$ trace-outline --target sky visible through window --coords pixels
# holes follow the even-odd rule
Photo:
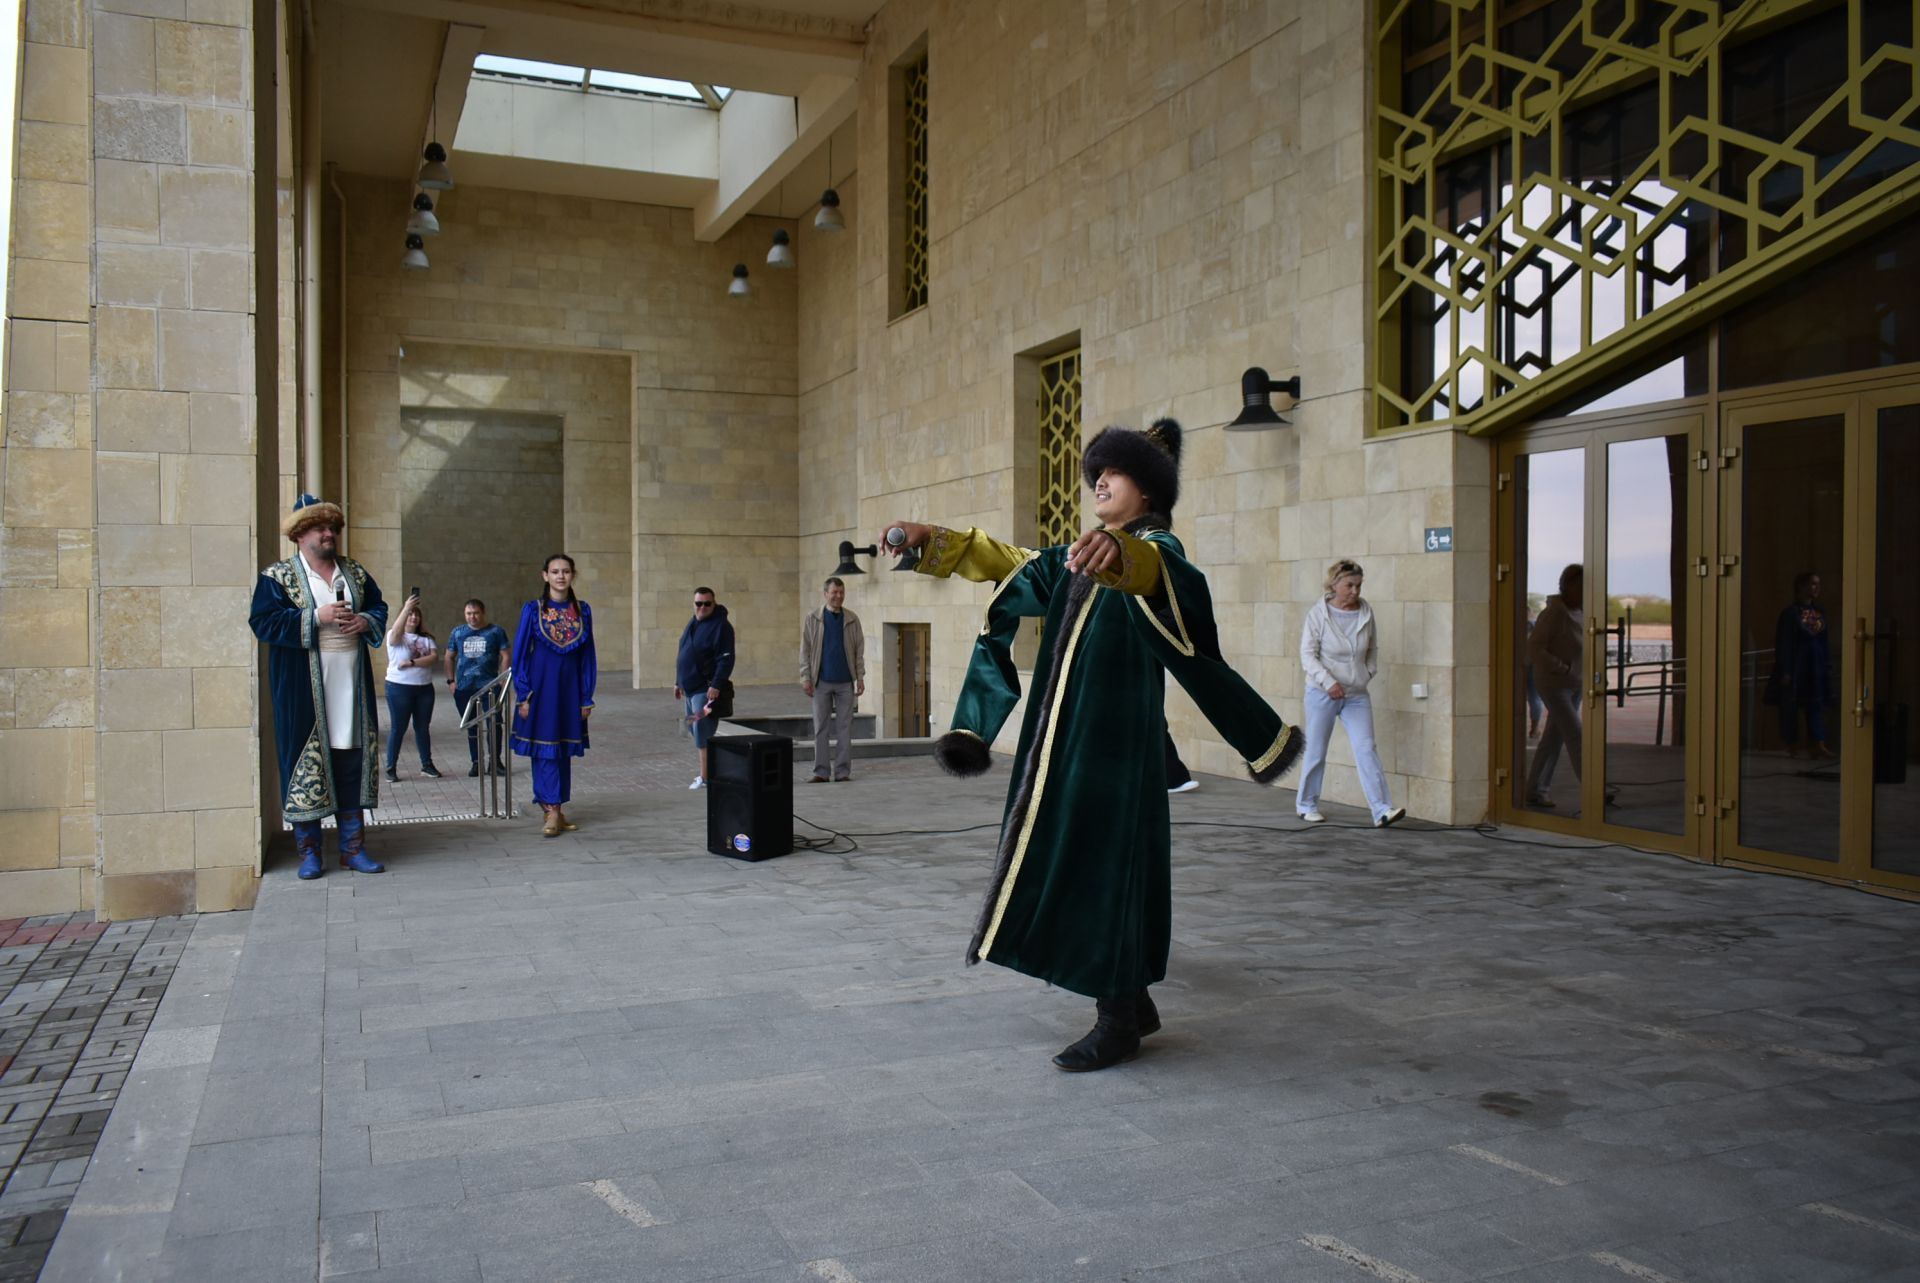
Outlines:
[[[592,68],[487,54],[476,56],[474,67],[475,73],[544,83],[669,98],[696,103],[705,102],[705,97],[695,83],[597,68]],[[732,91],[724,87],[707,86],[723,102]]]

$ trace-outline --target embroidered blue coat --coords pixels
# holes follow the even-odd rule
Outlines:
[[[582,756],[588,747],[587,723],[580,710],[593,706],[597,674],[591,610],[585,601],[574,602],[576,610],[556,606],[547,598],[526,602],[515,635],[512,656],[516,706],[511,743],[514,753],[524,756],[550,758]],[[517,703],[526,702],[531,709],[524,719],[518,715]]]
[[[316,820],[340,811],[377,806],[379,772],[378,745],[379,731],[369,650],[381,645],[387,628],[388,609],[377,583],[359,562],[340,557],[352,610],[371,619],[360,653],[354,700],[363,756],[360,797],[337,798],[326,731],[325,692],[316,612],[323,603],[314,601],[307,576],[297,554],[264,570],[256,584],[250,610],[251,631],[268,646],[268,674],[283,792],[283,815],[290,821]]]

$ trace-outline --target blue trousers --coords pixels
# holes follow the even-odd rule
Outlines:
[[[560,805],[570,801],[572,756],[530,758],[532,787],[535,802],[545,805]]]
[[[477,697],[482,687],[456,687],[454,694],[457,714],[464,719],[469,703]],[[477,764],[480,760],[479,747],[482,721],[466,727],[469,744],[470,761]],[[490,754],[493,759],[498,760],[502,752],[500,727],[498,723],[488,722]],[[496,704],[500,697],[497,692],[488,699]]]
[[[386,766],[390,770],[395,768],[401,743],[409,722],[413,725],[416,745],[422,766],[432,763],[430,725],[435,699],[435,690],[431,684],[411,685],[389,682],[386,686],[386,698],[390,715],[390,728],[386,751]]]
[[[363,780],[363,757],[360,749],[330,750],[335,800],[341,804],[335,814],[342,856],[363,848],[363,832],[365,813],[359,803]],[[310,848],[317,851],[321,844],[322,822],[317,820],[295,821],[292,825],[297,849],[303,854]]]

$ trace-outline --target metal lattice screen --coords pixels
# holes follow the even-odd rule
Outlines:
[[[1382,218],[1376,263],[1375,382],[1380,428],[1444,420],[1491,432],[1593,378],[1660,351],[1695,325],[1920,205],[1920,16],[1907,0],[1640,0],[1566,0],[1501,4],[1488,0],[1380,0],[1376,175]]]
[[[1081,350],[1074,350],[1041,360],[1038,408],[1039,479],[1037,509],[1037,542],[1042,547],[1071,543],[1081,531]]]
[[[928,200],[928,61],[924,55],[904,69],[905,106],[904,115],[904,240],[902,266],[903,311],[926,305],[928,298],[929,263]]]

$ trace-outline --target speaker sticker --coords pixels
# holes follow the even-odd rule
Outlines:
[[[752,844],[750,837],[744,833],[737,833],[732,840],[732,844],[735,850],[742,853],[750,851]]]

